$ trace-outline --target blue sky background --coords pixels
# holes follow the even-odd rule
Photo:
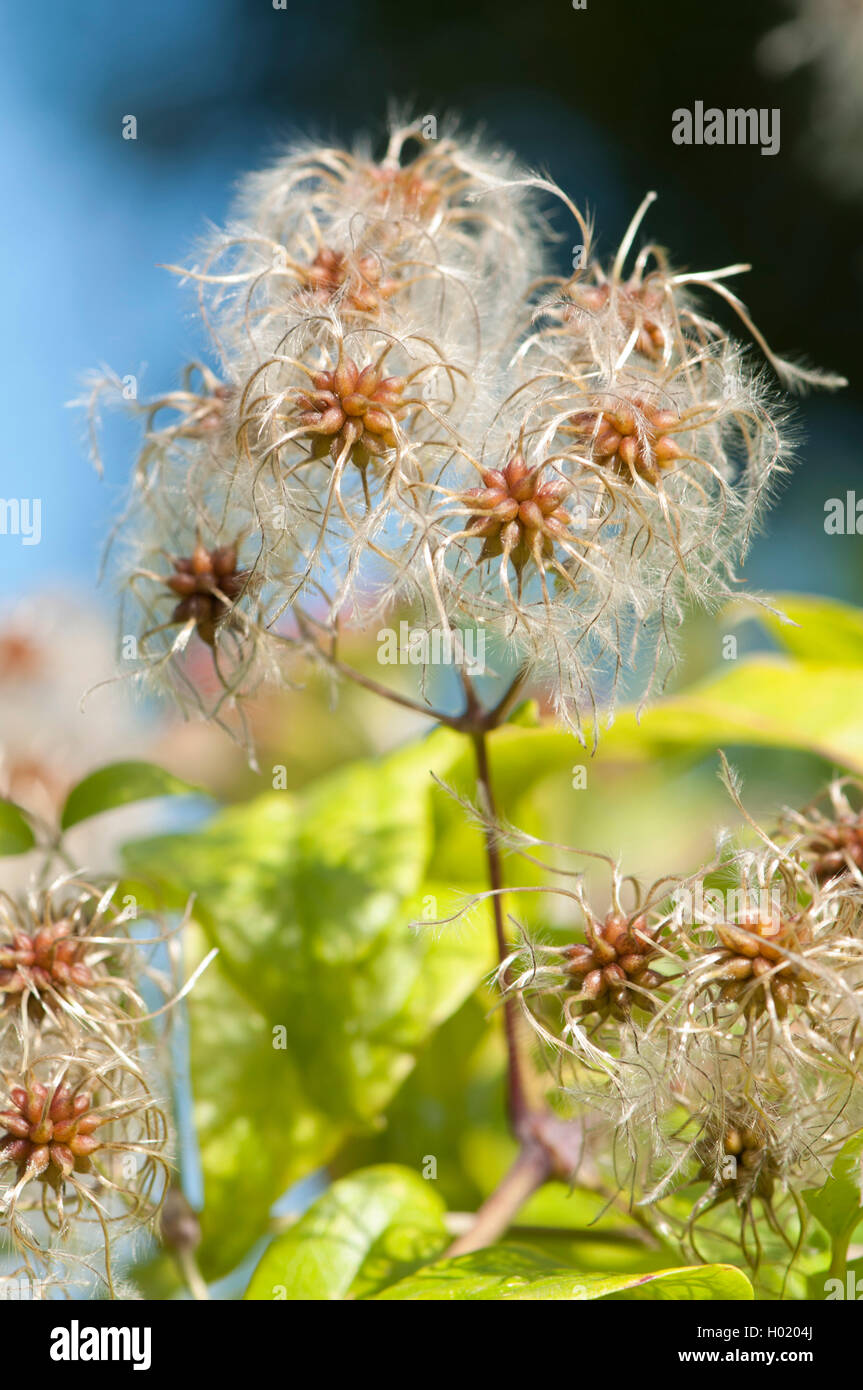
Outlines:
[[[702,263],[715,264],[748,256],[746,216],[717,213],[689,195],[687,169],[669,164],[667,131],[646,147],[636,112],[630,112],[631,138],[621,139],[619,110],[603,125],[588,87],[595,56],[573,47],[570,85],[541,81],[527,54],[495,59],[500,33],[483,22],[484,5],[457,21],[441,3],[428,50],[477,52],[473,81],[442,78],[439,107],[427,107],[428,77],[420,56],[414,73],[395,34],[393,50],[378,42],[391,6],[332,0],[325,10],[289,0],[289,13],[229,0],[158,0],[124,7],[102,0],[71,6],[51,0],[38,8],[6,7],[0,18],[3,76],[0,104],[0,175],[5,193],[0,210],[0,290],[4,311],[0,366],[6,410],[0,495],[43,498],[43,541],[26,547],[15,537],[0,537],[0,589],[5,594],[61,585],[93,590],[101,546],[126,478],[131,438],[112,424],[107,437],[109,468],[102,483],[87,464],[83,416],[65,405],[79,393],[82,373],[101,364],[140,375],[142,395],[171,388],[184,361],[202,351],[190,293],[157,264],[184,259],[208,220],[223,219],[236,177],[261,161],[294,128],[350,138],[351,129],[382,121],[388,94],[419,97],[420,109],[461,109],[530,161],[545,164],[575,195],[595,208],[606,248],[612,245],[647,186],[663,192],[652,227],[694,264],[697,241],[706,244]],[[770,539],[758,547],[747,572],[753,585],[812,589],[863,600],[859,539],[825,537],[821,523],[827,476],[840,493],[859,478],[860,405],[853,394],[841,399],[816,398],[802,410],[804,466],[770,523]],[[771,295],[779,305],[788,296],[773,256],[750,277],[756,311],[760,294],[767,309],[766,331],[782,349],[812,349],[811,323],[791,318],[797,340],[778,339],[770,321]],[[759,162],[757,153],[739,174],[753,186],[776,180],[776,198],[787,194],[789,156]],[[860,300],[860,267],[848,264],[848,312],[853,315]],[[138,119],[138,140],[122,139],[122,117],[131,113]],[[789,232],[777,205],[776,244]],[[830,217],[820,224],[830,258]],[[848,369],[841,352],[825,365]]]

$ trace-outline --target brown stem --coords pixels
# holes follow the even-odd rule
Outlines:
[[[453,727],[461,727],[458,720],[419,702],[390,688],[341,661],[335,656],[335,652],[324,649],[314,636],[311,621],[296,607],[294,614],[300,634],[310,646],[314,647],[315,654],[327,664],[333,671],[356,684],[370,693],[432,720],[437,723]]]
[[[506,971],[501,981],[504,988],[503,1011],[507,1061],[507,1109],[511,1129],[522,1148],[504,1179],[481,1207],[470,1230],[454,1242],[446,1254],[451,1257],[490,1245],[505,1231],[531,1194],[552,1177],[568,1179],[581,1159],[582,1130],[579,1124],[562,1120],[547,1109],[532,1112],[526,1092],[519,1043],[517,1001],[506,992]],[[485,710],[467,671],[460,669],[466,708],[461,716],[448,716],[401,695],[337,659],[334,652],[323,652],[315,643],[320,655],[335,671],[369,691],[470,737],[475,753],[478,787],[488,822],[485,843],[499,965],[509,956],[504,925],[502,865],[495,826],[497,815],[490,770],[487,735],[507,719],[526,680],[527,670],[522,667],[497,703]],[[309,639],[307,624],[300,622],[300,631]]]
[[[496,809],[491,780],[486,733],[481,731],[473,735],[478,784],[489,820],[485,841],[499,965],[503,963],[509,954],[504,927],[501,859],[495,831]],[[507,1079],[508,1111],[511,1128],[516,1137],[522,1138],[528,1111],[528,1104],[523,1081],[518,1042],[518,1017],[516,1000],[510,995],[504,992],[503,1010],[507,1055]],[[505,990],[507,982],[505,975],[501,982]]]
[[[486,729],[494,729],[506,721],[519,696],[528,676],[528,666],[523,666],[518,672],[510,685],[496,705],[489,710],[486,717]]]
[[[465,695],[466,707],[462,716],[446,716],[401,695],[342,662],[331,653],[320,652],[331,668],[370,692],[425,715],[439,723],[465,733],[471,738],[475,751],[478,783],[489,821],[485,839],[499,965],[505,960],[508,953],[503,914],[501,860],[493,824],[497,817],[488,756],[487,732],[495,728],[507,717],[526,679],[526,668],[521,669],[496,705],[488,710],[484,709],[468,672],[462,668],[460,673]],[[516,1000],[505,994],[503,1007],[507,1057],[507,1090],[509,1119],[514,1136],[523,1138],[529,1109],[524,1087],[518,1041],[518,1014]],[[302,620],[301,631],[308,637],[308,626]]]
[[[468,673],[462,667],[460,673],[466,697],[466,709],[462,715],[449,715],[394,690],[337,658],[334,651],[326,651],[315,639],[310,621],[295,607],[294,612],[300,633],[315,649],[316,654],[334,671],[369,692],[431,720],[436,723],[471,736],[493,730],[506,720],[527,677],[527,668],[521,669],[496,705],[485,711],[478,698]]]
[[[423,704],[388,687],[334,657],[321,653],[329,666],[338,673],[368,691],[393,703],[429,718],[436,723],[458,730],[463,730],[462,717],[448,715]]]
[[[541,1145],[534,1143],[525,1144],[510,1169],[499,1185],[478,1210],[470,1230],[455,1240],[447,1250],[443,1258],[451,1258],[482,1248],[495,1242],[510,1226],[514,1217],[533,1193],[541,1187],[552,1174],[551,1160]]]
[[[187,1286],[195,1301],[207,1301],[211,1298],[208,1286],[202,1276],[193,1252],[189,1250],[176,1251],[176,1258],[180,1269]]]

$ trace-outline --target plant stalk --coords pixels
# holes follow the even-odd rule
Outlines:
[[[452,1243],[445,1253],[444,1258],[451,1258],[483,1248],[497,1241],[511,1225],[514,1217],[533,1193],[547,1181],[552,1172],[551,1159],[541,1145],[534,1141],[524,1145],[505,1177],[477,1211],[471,1228]]]
[[[482,730],[473,735],[478,784],[489,820],[489,825],[485,835],[486,852],[499,965],[503,963],[509,954],[504,926],[501,859],[493,823],[496,819],[496,808],[492,786],[486,733]],[[528,1115],[528,1104],[524,1084],[518,1040],[518,1016],[516,1000],[504,993],[503,1008],[505,1037],[507,1053],[507,1089],[508,1113],[512,1131],[516,1137],[523,1138],[525,1120]],[[504,977],[502,983],[505,989],[508,980]]]

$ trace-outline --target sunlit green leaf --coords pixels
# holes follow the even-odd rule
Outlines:
[[[819,1301],[863,1301],[863,1256],[843,1263],[841,1273],[833,1275],[822,1266],[818,1271],[810,1274],[806,1286],[805,1297]]]
[[[23,811],[11,801],[0,800],[0,856],[15,855],[26,852],[33,848],[36,842],[32,828]]]
[[[444,1224],[444,1205],[433,1184],[410,1170],[390,1165],[366,1169],[335,1183],[287,1233],[272,1241],[255,1271],[246,1295],[248,1299],[326,1300],[370,1296],[427,1263],[444,1249],[449,1241]]]
[[[863,769],[863,666],[795,661],[778,656],[760,656],[728,664],[728,669],[648,707],[639,720],[634,710],[622,710],[611,728],[600,733],[599,758],[643,761],[684,751],[695,752],[740,744],[804,749],[839,765]],[[585,760],[570,734],[548,725],[539,730],[504,727],[493,738],[497,780],[535,778],[545,771]]]
[[[396,1163],[414,1166],[427,1154],[435,1155],[437,1187],[450,1207],[463,1210],[477,1207],[514,1158],[514,1144],[507,1136],[503,1078],[504,1053],[502,1031],[489,1022],[493,1000],[486,991],[471,998],[441,1026],[420,1053],[416,1067],[387,1110],[379,1131],[355,1138],[336,1156],[336,1172],[343,1173],[375,1163]],[[471,1162],[481,1131],[490,1131],[502,1140],[503,1152],[499,1166],[483,1161]]]
[[[85,819],[135,802],[159,797],[183,795],[207,795],[200,788],[196,788],[156,765],[140,761],[128,761],[111,764],[88,775],[69,791],[62,813],[61,824],[63,829],[67,829]]]
[[[434,787],[430,771],[446,772],[460,740],[440,735],[380,762],[356,764],[315,784],[300,796],[278,791],[225,812],[196,834],[161,837],[127,847],[127,861],[135,877],[154,881],[169,904],[180,906],[194,891],[196,919],[221,956],[189,998],[193,1079],[206,1191],[202,1261],[210,1274],[227,1269],[263,1230],[269,1206],[289,1184],[329,1159],[349,1134],[372,1128],[413,1066],[417,1052],[431,1032],[460,1007],[492,960],[489,920],[457,932],[411,927],[428,912],[427,892],[434,853],[430,808]],[[432,916],[448,907],[441,899]]]
[[[304,1093],[301,1065],[288,1052],[273,1049],[272,1023],[228,980],[217,959],[200,978],[190,999],[190,1057],[195,1126],[205,1184],[205,1206],[201,1219],[204,1242],[198,1256],[208,1279],[226,1273],[243,1258],[265,1228],[271,1206],[292,1182],[314,1170],[348,1130],[309,1102]],[[195,965],[208,945],[191,926],[187,931],[188,965]]]
[[[863,665],[863,610],[833,599],[794,593],[771,595],[771,602],[792,621],[785,623],[765,609],[754,609],[754,614],[783,648],[799,659],[835,665]]]
[[[376,1295],[385,1300],[534,1301],[581,1301],[611,1298],[658,1300],[752,1300],[752,1285],[741,1271],[730,1265],[711,1265],[660,1270],[644,1273],[588,1274],[555,1264],[553,1258],[528,1247],[501,1245],[429,1266]]]
[[[846,1142],[833,1163],[830,1174],[821,1188],[808,1190],[802,1193],[807,1206],[830,1234],[835,1237],[842,1236],[854,1228],[863,1217],[863,1131]]]

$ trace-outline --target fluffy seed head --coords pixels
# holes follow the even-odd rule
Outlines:
[[[219,690],[215,702],[201,698],[204,711],[237,709],[264,679],[282,679],[285,632],[319,633],[303,650],[318,657],[346,623],[371,621],[409,600],[445,631],[481,623],[576,730],[614,701],[619,682],[637,671],[642,699],[663,682],[674,661],[674,638],[690,605],[719,606],[738,594],[738,570],[767,501],[789,465],[789,446],[774,386],[700,302],[710,292],[738,319],[784,384],[839,384],[776,358],[724,281],[742,266],[702,274],[676,272],[658,246],[633,247],[650,194],[636,214],[610,267],[595,259],[588,222],[562,191],[450,127],[438,132],[416,121],[393,124],[384,153],[301,145],[246,181],[229,225],[182,274],[198,286],[202,315],[220,360],[219,372],[189,369],[181,389],[135,409],[146,425],[127,521],[133,588],[169,581],[180,601],[169,610],[151,593],[144,601],[143,666],[185,698],[194,682],[183,656],[192,630],[210,647]],[[587,259],[566,278],[547,275],[552,239],[545,215],[550,199],[571,214]],[[196,543],[209,555],[241,545],[244,566],[192,581]],[[175,573],[155,561],[168,555]]]

